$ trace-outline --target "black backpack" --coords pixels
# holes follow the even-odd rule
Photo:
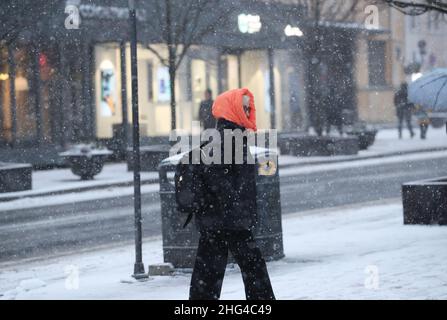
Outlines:
[[[202,165],[189,163],[187,164],[180,162],[176,167],[174,180],[175,184],[175,192],[176,204],[178,212],[187,215],[187,218],[183,228],[187,226],[191,220],[194,214],[198,213],[203,206],[204,198],[203,182],[201,173]],[[190,163],[191,161],[193,152],[191,151],[183,157],[189,157]]]

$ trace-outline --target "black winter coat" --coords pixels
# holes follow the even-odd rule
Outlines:
[[[395,93],[394,98],[394,102],[398,116],[403,112],[411,111],[413,109],[414,105],[410,102],[408,100],[408,90],[406,86],[402,87]]]
[[[196,223],[200,231],[237,230],[251,230],[256,227],[257,217],[256,199],[255,164],[247,164],[247,156],[249,148],[244,138],[243,160],[243,164],[235,164],[234,160],[235,150],[235,143],[234,138],[232,143],[233,153],[233,160],[232,164],[224,164],[223,158],[224,152],[224,129],[229,129],[233,130],[238,129],[244,131],[245,129],[229,121],[221,120],[218,121],[217,128],[221,135],[221,153],[222,159],[221,164],[202,164],[200,170],[204,191],[204,199],[201,212],[195,215]]]

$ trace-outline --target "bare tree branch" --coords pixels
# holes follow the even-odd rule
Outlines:
[[[169,65],[169,49],[175,60],[175,70],[177,70],[190,47],[194,44],[200,42],[200,40],[214,30],[215,27],[221,23],[228,14],[229,10],[219,10],[217,17],[210,18],[210,12],[216,12],[217,5],[222,1],[216,0],[193,0],[186,2],[178,2],[169,0],[157,0],[155,7],[156,11],[152,14],[158,17],[156,21],[160,20],[164,21],[158,26],[156,30],[160,30],[162,41],[168,48],[168,56],[166,57],[152,46],[148,46],[149,50],[154,53],[163,65]],[[153,20],[148,23],[153,27]],[[163,5],[158,2],[163,1]],[[168,14],[172,15],[169,18]]]
[[[147,23],[155,28],[153,30],[159,30],[161,40],[160,43],[167,47],[167,57],[153,46],[149,44],[148,48],[158,59],[163,65],[169,68],[171,94],[171,128],[174,129],[176,121],[175,116],[176,103],[175,98],[175,83],[176,73],[188,51],[193,44],[197,44],[201,42],[202,38],[212,32],[215,28],[227,15],[226,10],[223,10],[219,4],[223,4],[223,0],[190,0],[186,1],[170,0],[156,0],[143,4],[151,8],[147,11],[152,12],[151,21]],[[158,26],[154,27],[154,22],[158,22]]]
[[[189,1],[184,11],[182,12],[181,23],[178,23],[175,29],[175,38],[174,42],[178,45],[181,41],[180,37],[184,34],[184,30],[186,30],[188,24],[190,19],[190,14],[193,7],[194,1]]]
[[[434,11],[439,12],[443,14],[447,14],[447,1],[443,0],[428,0],[416,2],[416,1],[391,0],[390,0],[381,0],[386,3],[392,7],[407,15],[413,15],[411,16],[419,15],[423,14],[429,11]]]
[[[183,58],[189,48],[194,44],[198,43],[202,38],[206,36],[214,30],[215,30],[218,25],[226,18],[231,11],[231,9],[225,9],[220,12],[218,17],[213,18],[213,22],[206,25],[200,30],[198,30],[198,25],[196,24],[190,35],[185,42],[185,45],[181,48],[184,48],[180,54],[179,59],[177,63],[177,67],[180,65]],[[205,12],[209,11],[207,7],[203,6],[198,16],[205,13]],[[207,3],[212,4],[217,1],[210,1]]]
[[[348,19],[357,13],[357,10],[359,6],[359,2],[361,1],[352,1],[349,8],[346,10],[344,14],[341,18],[343,21]]]
[[[161,55],[160,54],[159,52],[150,45],[147,46],[148,50],[149,50],[156,55],[159,60],[163,65],[168,66],[168,60]]]
[[[49,17],[57,8],[55,0],[23,0],[19,1],[13,0],[2,0],[0,4],[0,40],[8,44],[16,40],[24,30],[30,31],[35,35],[39,34],[40,27],[51,21]]]

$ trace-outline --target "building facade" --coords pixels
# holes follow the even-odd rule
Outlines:
[[[48,30],[41,30],[39,37],[29,37],[29,29],[13,44],[0,46],[0,155],[5,159],[36,162],[36,154],[44,163],[70,144],[89,141],[101,141],[107,144],[115,138],[117,126],[122,125],[125,112],[131,120],[130,59],[126,1],[79,0],[75,1],[59,1]],[[274,126],[280,130],[296,130],[308,127],[308,59],[305,55],[303,39],[313,25],[302,23],[289,5],[272,8],[267,2],[247,1],[248,5],[241,4],[221,27],[221,32],[215,32],[191,47],[178,69],[176,81],[177,113],[177,128],[188,132],[192,131],[191,122],[198,119],[198,108],[205,89],[210,88],[215,95],[226,90],[241,87],[248,87],[255,94],[258,128],[265,129],[272,127],[272,111],[275,115]],[[381,24],[377,30],[369,30],[363,23],[364,16],[360,15],[356,21],[340,23],[325,22],[320,25],[325,38],[320,64],[322,87],[335,88],[337,108],[353,111],[360,119],[370,122],[394,122],[393,90],[401,81],[402,67],[396,63],[405,49],[404,30],[396,21],[404,18],[395,16],[388,7],[380,12]],[[140,12],[138,34],[139,100],[142,138],[165,137],[170,133],[170,93],[168,69],[147,45],[166,57],[166,45],[157,43],[152,30],[145,25],[145,12]],[[79,10],[81,21],[78,30],[63,27],[67,17],[65,10],[67,4],[76,4]],[[247,26],[255,29],[248,32]]]
[[[379,34],[369,35],[359,40],[357,44],[356,77],[358,96],[358,106],[359,118],[370,123],[393,123],[395,119],[394,93],[396,89],[404,79],[403,67],[401,63],[402,56],[405,45],[405,30],[403,26],[404,16],[400,13],[386,6],[379,7],[378,16],[379,28],[385,31]]]
[[[435,68],[443,68],[447,67],[447,21],[444,16],[432,12],[419,16],[409,16],[405,17],[405,48],[403,60],[405,65],[418,64],[422,73],[429,71]]]

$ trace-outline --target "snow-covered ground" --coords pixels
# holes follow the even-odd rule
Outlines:
[[[129,185],[133,182],[133,171],[127,171],[127,164],[123,163],[113,163],[111,164],[106,164],[100,174],[96,175],[94,180],[83,181],[72,173],[70,169],[35,170],[32,174],[32,190],[18,192],[4,193],[0,194],[0,202],[2,198],[21,197],[28,197],[38,195],[50,195],[60,193],[66,191],[77,192],[91,188],[106,188],[112,185],[116,186],[118,185],[122,186]],[[152,183],[158,181],[158,172],[141,172],[141,182]]]
[[[366,204],[340,208],[305,212],[284,216],[283,220],[285,255],[283,260],[267,263],[276,296],[281,299],[447,299],[447,228],[439,226],[403,226],[402,209],[399,199],[388,202]],[[128,244],[118,248],[104,248],[89,252],[77,253],[57,258],[23,262],[19,264],[0,265],[0,299],[187,299],[190,273],[179,273],[174,276],[154,277],[144,282],[135,281],[130,277],[133,267],[134,249]],[[222,299],[244,299],[244,291],[240,273],[237,268],[228,268],[223,287]],[[162,262],[162,243],[160,238],[144,240],[144,263],[149,264]]]

